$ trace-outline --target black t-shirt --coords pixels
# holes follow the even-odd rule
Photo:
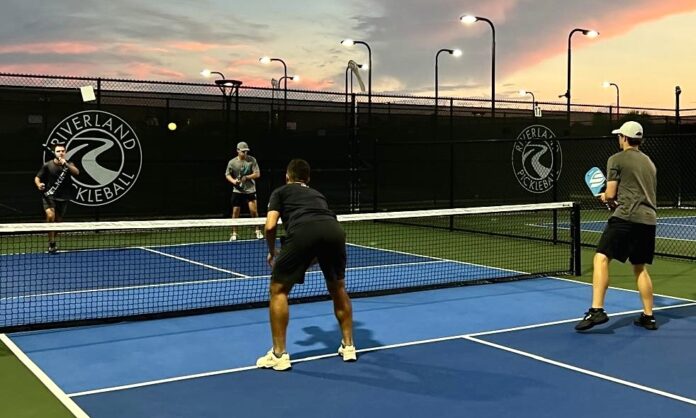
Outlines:
[[[300,183],[289,183],[274,190],[270,197],[268,207],[268,211],[278,211],[280,215],[287,234],[290,235],[292,231],[296,230],[299,225],[310,222],[329,220],[336,220],[336,216],[328,207],[327,199],[318,191]]]
[[[36,175],[45,185],[44,193],[46,193],[53,189],[54,186],[60,177],[63,170],[63,166],[60,166],[53,161],[55,160],[50,160],[42,166]],[[54,193],[47,197],[51,197],[55,200],[72,200],[72,177],[69,171],[66,171],[59,186],[56,187]]]

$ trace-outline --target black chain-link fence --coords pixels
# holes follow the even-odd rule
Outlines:
[[[464,141],[424,141],[378,142],[374,159],[377,163],[373,192],[375,209],[382,210],[421,209],[567,201],[582,202],[582,244],[595,246],[610,212],[591,194],[585,183],[585,174],[591,167],[598,167],[605,173],[607,158],[619,150],[616,136],[573,138],[555,138],[544,126],[525,129],[517,139],[470,140]],[[658,253],[687,258],[696,258],[696,184],[690,180],[696,178],[696,136],[691,134],[675,135],[648,135],[640,149],[652,158],[658,170]]]
[[[122,145],[103,152],[78,178],[82,202],[69,205],[68,219],[117,219],[130,218],[228,216],[231,189],[224,179],[225,163],[235,155],[236,142],[247,141],[261,166],[262,176],[258,183],[259,207],[264,208],[271,190],[283,183],[285,165],[293,156],[308,159],[313,167],[312,184],[324,193],[338,212],[539,202],[570,199],[584,201],[586,220],[607,215],[584,191],[581,174],[592,164],[604,169],[606,158],[617,148],[614,139],[603,137],[624,120],[640,120],[649,136],[644,149],[658,164],[660,205],[675,212],[675,220],[696,203],[689,179],[694,178],[696,109],[664,109],[634,108],[573,104],[569,116],[564,103],[498,100],[493,119],[490,100],[471,98],[439,98],[437,107],[433,97],[353,94],[205,84],[6,74],[0,73],[0,136],[6,149],[0,156],[0,215],[5,222],[42,219],[41,199],[31,180],[47,157],[41,145],[53,141],[68,142],[74,151],[82,143],[84,152],[95,145],[128,141],[132,132],[137,138],[141,155],[135,155]],[[558,135],[562,158],[541,157],[536,171],[559,169],[558,189],[532,176],[515,175],[525,169],[514,149],[517,136],[538,124]],[[128,127],[95,126],[94,112],[105,112],[126,123]],[[78,88],[92,85],[97,100],[84,103]],[[690,241],[674,239],[673,246],[684,245],[677,255],[696,254]],[[124,159],[137,160],[137,173],[126,173]],[[582,237],[590,245],[596,233],[587,231]],[[82,112],[92,115],[87,127]],[[535,135],[546,131],[538,127]]]

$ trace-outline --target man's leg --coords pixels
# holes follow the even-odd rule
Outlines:
[[[46,221],[47,223],[51,223],[56,221],[56,212],[55,208],[47,208],[45,209]],[[48,233],[49,251],[52,249],[50,248],[55,246],[55,242],[56,232],[54,231],[49,231]]]
[[[343,279],[326,282],[327,288],[333,300],[334,312],[337,320],[341,329],[343,344],[347,346],[353,346],[353,327],[352,304],[349,296],[345,288],[345,280]]]
[[[235,219],[240,217],[241,207],[239,206],[233,206],[232,211],[232,219]],[[231,240],[235,240],[237,236],[237,227],[233,225],[232,230]]]
[[[272,368],[279,371],[288,370],[291,368],[290,356],[286,351],[286,335],[289,318],[288,303],[288,295],[293,285],[279,282],[271,281],[270,288],[270,304],[269,308],[271,329],[273,345],[272,349],[262,357],[257,359],[256,366],[260,368]]]
[[[289,317],[288,296],[292,288],[292,284],[277,282],[272,281],[270,285],[270,305],[269,310],[274,354],[279,355],[286,352],[286,336]]]
[[[257,201],[255,200],[249,200],[248,202],[248,206],[251,218],[258,218]],[[255,226],[255,234],[257,239],[261,239],[263,238],[263,234],[262,234],[259,226]]]
[[[652,316],[653,312],[653,288],[651,278],[645,264],[637,264],[633,265],[633,269],[641,299],[645,315]]]
[[[594,257],[593,264],[593,295],[591,308],[585,314],[583,318],[574,328],[578,331],[585,331],[597,325],[605,323],[609,320],[603,309],[605,297],[609,282],[609,264],[611,260],[607,255],[597,252]]]
[[[609,264],[611,259],[604,254],[600,253],[596,253],[593,260],[593,289],[592,308],[603,308],[604,306],[605,298],[609,283]]]

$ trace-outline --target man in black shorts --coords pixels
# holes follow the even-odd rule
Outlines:
[[[53,148],[54,158],[44,164],[35,176],[34,183],[38,190],[42,192],[42,200],[47,222],[61,222],[65,214],[68,202],[72,199],[72,175],[79,175],[79,169],[72,163],[66,160],[66,146],[57,143]],[[49,243],[48,250],[49,254],[57,253],[56,232],[48,232],[48,239]]]
[[[289,318],[288,305],[288,296],[294,284],[303,284],[306,270],[315,262],[319,263],[325,279],[327,288],[333,301],[334,312],[341,329],[342,339],[338,352],[344,361],[355,361],[357,357],[352,334],[352,307],[350,298],[345,288],[346,249],[345,244],[345,234],[332,211],[328,209],[326,198],[319,192],[307,186],[310,176],[310,166],[305,160],[295,159],[288,164],[286,175],[286,185],[275,190],[270,197],[265,227],[265,234],[268,247],[267,261],[272,267],[270,286],[270,318],[273,346],[266,354],[258,359],[257,367],[278,370],[287,370],[291,368],[290,356],[286,351],[286,335]],[[279,218],[281,218],[286,232],[286,236],[279,254],[276,250],[276,232]]]
[[[246,142],[239,142],[237,145],[237,156],[228,162],[225,174],[226,180],[234,186],[231,200],[232,208],[232,218],[239,218],[242,206],[248,206],[250,215],[253,218],[258,217],[257,205],[256,184],[255,180],[260,177],[260,169],[257,160],[248,153],[250,149]],[[237,241],[237,228],[233,225],[230,241]],[[262,239],[263,236],[260,230],[256,227],[255,234],[256,239]]]
[[[608,321],[608,317],[604,310],[604,301],[609,282],[609,264],[612,259],[616,259],[623,263],[628,259],[632,265],[643,307],[643,313],[633,323],[649,330],[657,330],[657,324],[653,314],[653,286],[646,264],[652,264],[655,246],[656,222],[656,168],[650,158],[637,149],[643,140],[643,130],[640,124],[630,120],[611,133],[618,134],[618,140],[621,151],[611,156],[607,164],[607,182],[606,191],[600,195],[601,201],[616,209],[607,224],[599,242],[594,259],[592,306],[575,328],[579,332]]]

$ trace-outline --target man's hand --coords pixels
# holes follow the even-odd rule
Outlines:
[[[37,186],[38,190],[42,191],[45,190],[45,183],[39,183]]]
[[[609,199],[606,197],[606,193],[600,193],[598,197],[602,203],[603,203],[610,209],[615,209],[617,206],[617,201],[613,199]]]
[[[275,262],[275,258],[278,254],[279,252],[277,249],[272,252],[273,253],[269,252],[267,256],[267,261],[269,265],[269,266],[273,267]]]

